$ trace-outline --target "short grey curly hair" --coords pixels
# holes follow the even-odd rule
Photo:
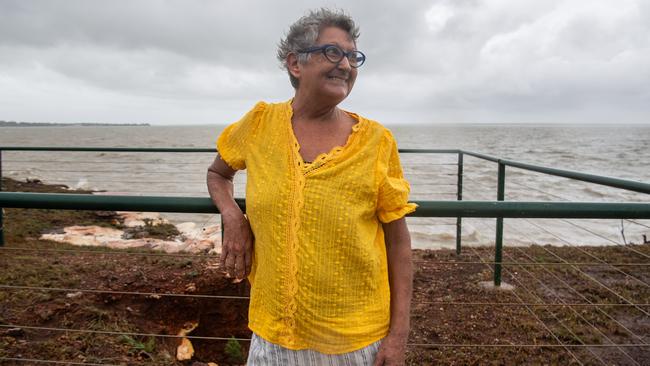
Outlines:
[[[332,10],[325,8],[321,8],[317,10],[312,10],[307,14],[291,25],[285,39],[281,40],[278,46],[277,57],[283,68],[287,70],[293,88],[298,90],[299,80],[289,72],[286,60],[290,53],[296,53],[299,63],[305,63],[309,58],[311,54],[297,53],[298,50],[305,49],[315,44],[321,30],[327,27],[337,27],[348,33],[350,37],[355,44],[360,34],[359,29],[352,18],[342,10]]]

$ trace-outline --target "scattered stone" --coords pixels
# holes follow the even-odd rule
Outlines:
[[[66,297],[69,298],[75,298],[80,297],[83,293],[79,291],[80,292],[68,293],[67,292]]]
[[[48,309],[47,308],[43,309],[39,309],[35,312],[39,317],[42,321],[46,321],[50,320],[53,315],[54,315],[54,311],[52,309]]]
[[[168,221],[160,217],[160,214],[156,213],[146,212],[148,213],[130,212],[116,212],[123,220],[123,225],[127,227],[138,227],[145,226],[148,221],[152,226],[163,224],[167,224]]]
[[[500,286],[494,286],[494,282],[492,281],[481,281],[480,283],[479,281],[479,286],[484,289],[490,290],[503,291],[510,291],[514,290],[515,287],[502,281]]]
[[[24,334],[24,330],[21,328],[10,328],[5,331],[5,335],[7,336],[14,337],[22,337]]]
[[[195,283],[190,283],[186,286],[185,290],[186,292],[190,292],[191,293],[196,291],[196,287]]]

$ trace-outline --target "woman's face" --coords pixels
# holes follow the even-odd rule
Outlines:
[[[352,90],[357,74],[357,69],[350,66],[349,61],[346,56],[338,63],[334,63],[328,60],[320,50],[312,53],[310,59],[304,64],[300,65],[299,88],[303,92],[307,92],[307,95],[315,95],[329,99],[337,104],[347,97]],[[329,27],[322,30],[320,33],[315,46],[330,45],[335,45],[341,48],[345,53],[356,49],[355,44],[344,30],[334,27]]]

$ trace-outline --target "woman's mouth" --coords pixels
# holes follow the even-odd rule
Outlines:
[[[331,80],[340,80],[344,82],[347,82],[347,77],[337,76],[328,76],[327,78]]]

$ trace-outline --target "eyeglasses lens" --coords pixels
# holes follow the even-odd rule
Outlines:
[[[349,57],[350,63],[351,65],[357,67],[361,65],[365,60],[365,58],[362,53],[361,53],[357,51],[353,51],[348,57]]]
[[[325,48],[325,54],[328,59],[333,62],[339,62],[343,57],[343,51],[339,48],[334,46],[330,46],[330,47]]]
[[[348,59],[351,66],[356,67],[360,66],[365,60],[365,56],[361,52],[357,51],[351,51],[346,54],[343,50],[336,46],[329,46],[324,49],[325,57],[326,55],[327,59],[334,63],[339,63],[346,55]]]

